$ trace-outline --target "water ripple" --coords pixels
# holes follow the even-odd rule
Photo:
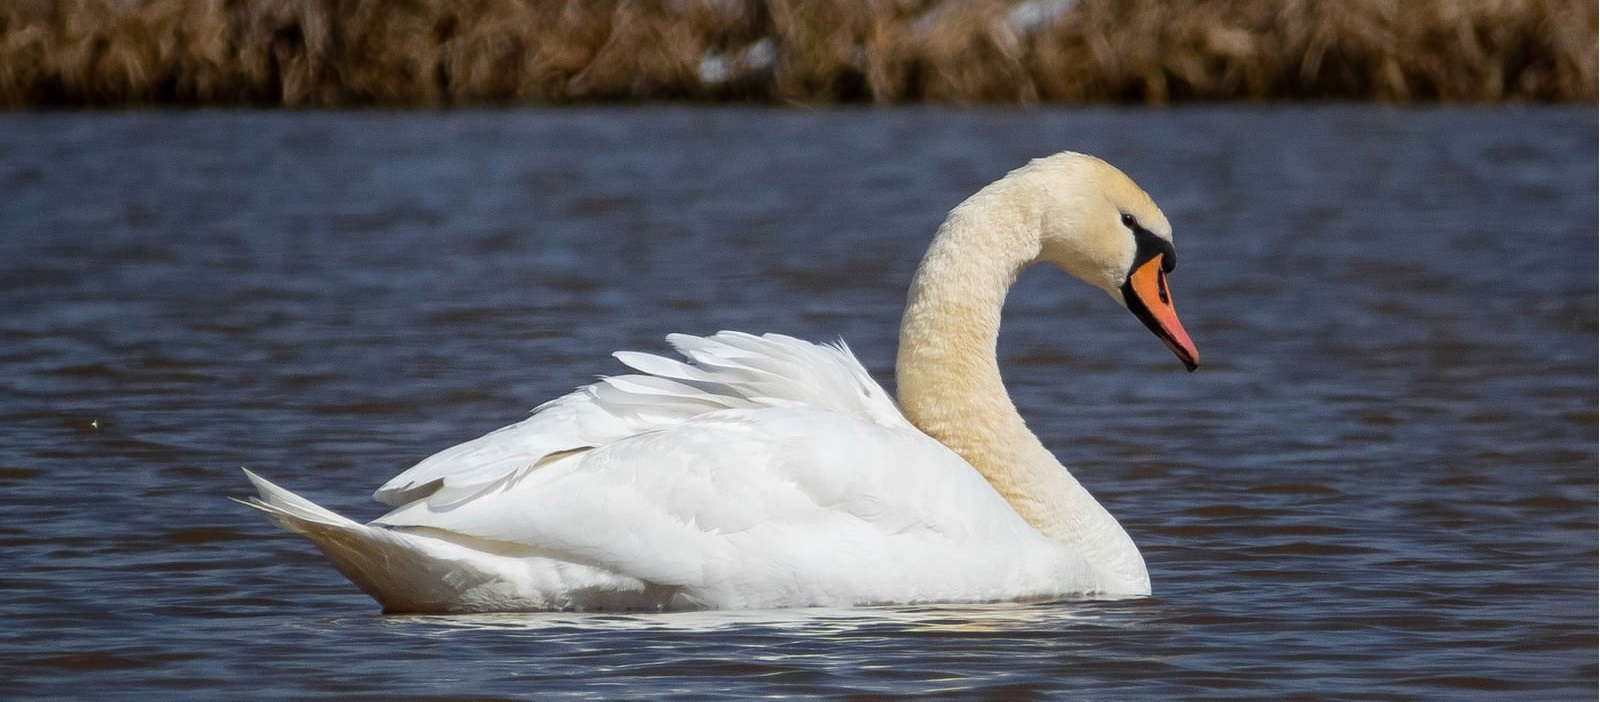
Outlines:
[[[1596,121],[1592,109],[1400,110],[1357,107],[814,112],[668,108],[457,112],[0,114],[0,415],[0,549],[4,550],[0,675],[14,697],[399,697],[744,699],[768,695],[1017,698],[1592,698],[1596,691]],[[667,331],[776,330],[822,341],[843,336],[880,377],[888,378],[905,284],[934,226],[954,202],[1024,159],[1066,147],[1097,152],[1128,170],[1166,206],[1186,262],[1172,280],[1208,366],[1190,376],[1104,297],[1048,271],[1029,271],[1010,296],[1000,354],[1009,387],[1031,426],[1127,526],[1148,558],[1156,596],[1139,600],[783,611],[385,617],[306,545],[222,497],[246,494],[239,466],[258,468],[354,517],[377,517],[371,489],[429,453],[520,418],[530,407],[616,366],[605,355],[617,348],[660,350]]]

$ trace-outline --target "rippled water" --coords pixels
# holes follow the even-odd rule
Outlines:
[[[4,114],[0,118],[0,666],[6,696],[249,697],[317,694],[648,697],[952,692],[993,698],[1076,691],[1092,697],[1523,697],[1593,699],[1596,689],[1596,119],[1593,109],[1217,108],[1160,110],[814,112],[668,108],[458,112]],[[1028,273],[1008,304],[1001,364],[1029,423],[1125,524],[1148,557],[1155,597],[1115,602],[625,615],[384,616],[305,543],[224,497],[246,495],[245,465],[352,516],[377,516],[369,490],[430,452],[510,422],[541,401],[618,367],[611,349],[663,350],[666,332],[780,331],[822,341],[842,335],[886,382],[904,286],[943,211],[1026,158],[1068,148],[1102,154],[1147,186],[1175,224],[1182,262],[1171,285],[1206,365],[1188,375],[1154,337],[1101,294],[1050,270]]]

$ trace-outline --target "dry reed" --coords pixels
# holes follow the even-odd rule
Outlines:
[[[0,107],[141,105],[419,106],[616,100],[744,100],[790,102],[1075,103],[1293,99],[1588,102],[1596,101],[1597,6],[1592,0],[650,0],[10,0],[0,4]]]

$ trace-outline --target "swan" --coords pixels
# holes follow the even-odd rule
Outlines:
[[[284,528],[308,537],[346,577],[390,612],[724,609],[1145,596],[1151,585],[1141,553],[1122,527],[1028,430],[1002,384],[995,349],[1004,297],[1021,270],[1047,262],[1107,292],[1155,333],[1191,372],[1199,355],[1175,313],[1165,275],[1176,265],[1170,224],[1151,198],[1120,170],[1092,156],[1066,152],[1032,161],[980,190],[949,212],[910,283],[896,363],[899,403],[877,384],[843,343],[819,345],[777,334],[669,335],[668,340],[686,361],[631,351],[613,355],[636,373],[605,378],[542,405],[524,420],[433,455],[384,484],[373,496],[394,509],[368,524],[358,524],[245,470],[259,494],[247,501]]]

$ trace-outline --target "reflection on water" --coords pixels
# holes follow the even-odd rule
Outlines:
[[[456,113],[166,113],[0,115],[0,545],[16,565],[1,571],[0,677],[14,696],[254,697],[269,680],[275,695],[681,697],[958,693],[989,698],[1064,693],[1113,698],[1348,696],[1592,698],[1596,685],[1596,122],[1592,109],[1440,110],[1323,107],[1046,111],[521,110]],[[950,205],[1027,158],[1067,147],[1100,154],[1153,192],[1175,225],[1183,262],[1170,281],[1207,365],[1193,375],[1102,294],[1044,269],[1025,274],[1009,300],[1000,353],[1009,388],[1030,425],[1122,521],[1147,554],[1156,596],[1133,601],[752,612],[384,617],[306,544],[223,498],[247,494],[243,464],[348,515],[377,516],[369,491],[425,454],[517,419],[531,406],[618,367],[606,354],[619,347],[661,352],[666,332],[777,331],[821,341],[841,336],[887,382],[905,286],[928,238]]]
[[[405,628],[428,628],[542,633],[551,630],[576,629],[597,632],[652,632],[697,633],[759,629],[774,633],[785,632],[796,635],[831,637],[872,630],[890,630],[931,635],[1014,631],[1047,628],[1069,622],[1090,622],[1101,618],[1092,612],[1054,603],[1026,604],[1001,603],[984,605],[922,605],[914,606],[772,610],[692,611],[639,614],[583,613],[520,613],[452,615],[407,615],[386,617],[384,622]]]

